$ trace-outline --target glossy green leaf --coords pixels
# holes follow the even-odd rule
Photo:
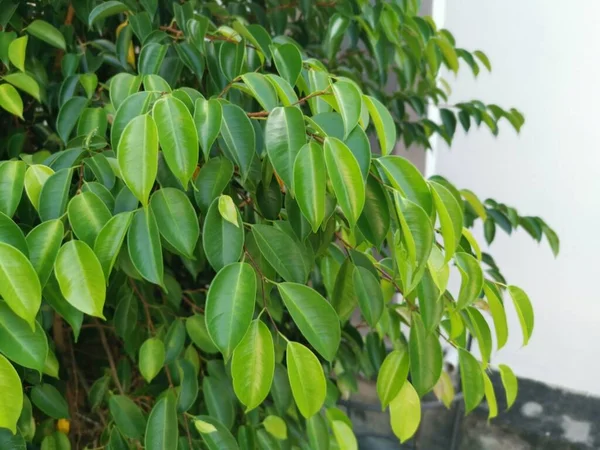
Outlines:
[[[23,119],[23,102],[20,95],[15,88],[11,85],[6,83],[0,85],[0,106],[6,111]]]
[[[99,136],[105,136],[108,125],[108,121],[106,113],[102,108],[85,108],[78,122],[76,134],[80,136],[92,134]],[[91,159],[86,160],[90,161]]]
[[[217,419],[229,429],[233,427],[235,420],[235,414],[236,412],[234,403],[235,399],[231,391],[229,377],[225,374],[224,369],[213,376],[205,376],[202,381],[202,389],[206,406],[209,414]]]
[[[14,215],[22,196],[25,179],[25,175],[27,168],[26,164],[22,161],[5,161],[0,164],[0,211],[10,217]]]
[[[300,149],[295,161],[293,171],[293,184],[296,191],[297,201],[302,212],[311,225],[313,232],[317,232],[325,216],[326,186],[327,177],[322,147],[315,142],[311,141]]]
[[[219,351],[210,337],[207,330],[205,316],[200,314],[196,314],[186,319],[186,330],[193,343],[201,350],[207,353],[216,353]]]
[[[94,247],[94,251],[97,256],[102,268],[106,280],[108,281],[113,267],[123,244],[127,232],[131,223],[133,215],[130,211],[117,214],[113,217],[103,226],[95,240]]]
[[[64,143],[68,142],[71,135],[76,126],[78,121],[88,104],[88,100],[87,98],[75,96],[66,101],[61,107],[57,117],[56,126],[57,132],[59,136]]]
[[[158,132],[158,136],[165,160],[172,172],[185,188],[191,179],[198,163],[198,136],[193,118],[183,102],[172,96],[165,96],[155,103],[153,109],[153,115]]]
[[[344,125],[344,140],[347,139],[350,133],[357,126],[361,112],[361,94],[358,88],[352,81],[340,80],[332,85],[332,90],[338,105],[340,113],[342,117]]]
[[[463,252],[457,252],[454,256],[456,263],[461,275],[461,286],[457,303],[457,308],[461,309],[472,304],[479,296],[483,287],[484,281],[483,273],[480,264],[475,258],[468,254]]]
[[[165,362],[165,346],[162,340],[155,337],[153,337],[146,340],[141,346],[139,352],[139,371],[148,384],[156,377],[162,368]]]
[[[189,199],[182,191],[174,188],[164,188],[155,192],[152,196],[150,204],[154,214],[162,237],[175,249],[184,256],[192,258],[195,247],[198,240],[200,231],[197,216]]]
[[[28,246],[22,231],[16,223],[9,217],[0,212],[0,242],[10,245],[14,247],[27,257],[29,256]]]
[[[490,420],[498,415],[498,409],[496,397],[493,385],[489,377],[486,372],[482,368],[482,373],[484,384],[484,390],[486,401],[489,411],[488,416],[488,420]]]
[[[70,417],[67,403],[63,396],[56,387],[47,383],[43,383],[33,387],[30,394],[31,402],[45,414],[55,419],[68,418]]]
[[[240,77],[253,96],[263,109],[267,111],[271,111],[278,105],[278,99],[276,91],[266,77],[262,73],[248,72]]]
[[[271,111],[267,120],[265,131],[265,146],[270,160],[275,171],[291,192],[294,191],[293,181],[294,177],[293,171],[296,158],[301,149],[306,143],[306,135],[304,123],[304,118],[302,113],[297,107],[277,107]]]
[[[301,284],[288,282],[278,284],[278,289],[286,307],[302,334],[313,347],[328,361],[333,361],[339,347],[341,336],[339,319],[335,311],[326,299],[311,287]]]
[[[109,1],[105,1],[99,4],[94,8],[90,11],[88,18],[88,23],[90,27],[97,22],[111,16],[125,12],[129,10],[126,4],[120,2],[115,0],[111,0]]]
[[[158,225],[154,213],[149,207],[138,210],[134,215],[127,234],[127,243],[129,255],[134,266],[144,279],[151,282],[162,286],[164,274],[163,258]]]
[[[0,406],[0,427],[9,429],[14,435],[17,431],[17,422],[21,413],[23,402],[23,393],[19,376],[14,368],[8,360],[0,354],[0,389],[3,393],[3,400]]]
[[[6,243],[0,242],[0,295],[6,302],[15,314],[24,319],[30,326],[33,331],[35,324],[35,318],[40,307],[41,301],[41,287],[39,279],[35,270],[30,262],[21,251]]]
[[[300,74],[302,67],[302,57],[299,50],[295,45],[288,43],[276,47],[273,51],[273,56],[276,68],[283,79],[289,83],[292,87],[295,86],[297,80]]]
[[[260,405],[268,395],[273,380],[275,365],[275,355],[272,334],[263,322],[258,319],[253,321],[243,338],[233,353],[231,369],[235,394],[246,407],[246,413]]]
[[[143,437],[146,426],[146,418],[138,406],[128,397],[124,395],[112,395],[109,399],[108,404],[111,415],[119,431],[127,438],[139,440]]]
[[[373,97],[365,95],[363,95],[363,99],[366,105],[374,125],[378,138],[382,155],[388,155],[392,152],[396,144],[396,127],[392,117],[388,110],[380,101]]]
[[[263,425],[267,432],[277,439],[282,441],[287,439],[288,435],[286,422],[282,418],[272,415],[268,415],[263,421]]]
[[[534,314],[532,306],[528,296],[522,289],[516,286],[508,286],[508,290],[518,315],[523,335],[523,346],[527,345],[533,331],[534,325]]]
[[[75,196],[70,201],[67,209],[69,221],[76,236],[91,247],[93,247],[96,238],[101,230],[111,217],[111,213],[99,197],[92,192],[88,191]]]
[[[38,323],[33,331],[28,323],[13,312],[6,303],[0,301],[0,352],[11,360],[20,365],[29,368],[42,372],[48,351],[48,344],[45,332]]]
[[[329,434],[325,420],[321,414],[316,414],[307,419],[307,432],[310,445],[310,448],[316,450],[329,450]]]
[[[234,166],[228,159],[221,157],[211,158],[202,168],[201,168],[195,181],[196,189],[194,193],[196,203],[202,212],[206,213],[213,200],[219,196],[232,179],[234,171]]]
[[[195,403],[199,392],[198,379],[198,372],[192,362],[186,359],[179,359],[177,363],[179,371],[180,383],[180,387],[177,400],[177,410],[179,413],[188,411]],[[199,368],[199,359],[198,361],[198,370]]]
[[[471,191],[465,189],[461,189],[460,193],[478,215],[484,222],[487,218],[487,214],[486,210],[484,206],[476,195]]]
[[[354,265],[349,257],[347,258],[340,267],[336,277],[331,300],[332,305],[340,318],[340,322],[345,322],[350,318],[358,303],[358,296],[354,284]]]
[[[223,219],[237,227],[239,226],[237,219],[238,219],[238,212],[237,208],[234,203],[232,198],[228,195],[221,195],[218,199],[218,207],[219,213]]]
[[[221,129],[222,124],[223,112],[221,103],[215,99],[208,100],[200,98],[195,101],[194,116],[193,118],[196,128],[200,146],[203,152],[205,160],[208,161],[211,148]]]
[[[28,167],[25,173],[24,184],[25,190],[30,201],[36,210],[39,208],[39,199],[43,185],[54,172],[51,168],[43,165],[36,164]]]
[[[506,396],[507,406],[508,410],[514,403],[516,399],[518,392],[518,382],[517,378],[511,369],[507,365],[500,364],[498,367],[501,376],[501,380],[505,390]]]
[[[229,430],[221,423],[213,417],[209,416],[197,416],[193,424],[202,437],[209,450],[219,450],[223,449],[234,450],[239,450],[239,447],[235,439]]]
[[[60,290],[58,282],[54,273],[51,274],[43,290],[43,296],[47,303],[59,314],[60,314],[71,327],[73,331],[75,342],[77,342],[83,321],[83,313],[74,307],[65,299]]]
[[[38,83],[34,78],[29,75],[25,73],[14,73],[3,76],[3,79],[19,89],[35,98],[39,102],[41,102],[41,92],[40,87]]]
[[[430,182],[432,197],[433,195],[434,204],[438,214],[442,235],[444,240],[445,258],[446,262],[450,261],[457,247],[459,246],[462,234],[463,224],[463,218],[462,207],[456,200],[449,190],[439,183],[434,182]]]
[[[171,86],[169,84],[165,79],[158,75],[155,74],[143,75],[143,86],[146,91],[154,91],[161,94],[164,93],[168,93],[172,92]]]
[[[418,429],[421,419],[421,404],[419,396],[417,392],[410,382],[406,381],[403,385],[398,394],[390,403],[390,420],[393,432],[399,438],[401,442],[404,442],[412,437]]]
[[[480,365],[473,355],[467,351],[459,348],[459,358],[461,381],[466,413],[468,413],[477,407],[483,398],[484,396],[484,382]]]
[[[363,267],[355,266],[353,272],[353,284],[357,295],[359,307],[364,318],[371,327],[375,327],[379,320],[383,312],[384,304],[384,299],[379,279],[373,275],[371,271]]]
[[[255,155],[255,132],[251,122],[244,111],[239,106],[232,104],[223,104],[222,109],[223,117],[221,127],[221,133],[228,153],[225,154],[240,168],[243,182],[247,177]]]
[[[238,220],[237,226],[224,219],[220,213],[219,208],[219,199],[217,198],[212,203],[206,215],[202,234],[204,250],[207,258],[211,266],[218,271],[228,264],[238,261],[242,253],[244,241],[244,234],[242,220],[238,210],[237,212]]]
[[[8,56],[11,63],[22,72],[26,71],[25,70],[25,63],[26,51],[28,40],[28,36],[23,36],[14,40],[9,44],[8,51]]]
[[[280,77],[276,75],[272,74],[266,74],[267,79],[269,80],[275,89],[283,106],[292,106],[296,105],[299,101],[298,97],[296,93],[292,87],[287,81]]]
[[[106,285],[101,265],[93,251],[84,241],[73,240],[64,244],[59,250],[54,267],[60,290],[65,299],[73,306],[86,314],[104,319],[103,310],[106,294]]]
[[[36,19],[29,24],[25,30],[29,34],[59,49],[66,50],[66,45],[64,37],[58,29],[49,23],[43,20]]]
[[[303,260],[302,250],[292,237],[277,228],[267,225],[257,224],[252,227],[252,232],[261,253],[269,263],[285,281],[288,281],[303,284],[306,280],[308,275],[306,267]]]
[[[26,240],[29,251],[29,259],[33,267],[37,273],[42,287],[45,285],[51,273],[63,239],[64,231],[63,223],[60,220],[56,219],[41,223],[28,233]]]
[[[119,141],[125,128],[129,123],[131,121],[141,115],[146,114],[149,110],[153,102],[160,94],[156,92],[137,92],[131,95],[125,93],[127,96],[120,105],[115,116],[114,116],[111,128],[111,144],[113,148],[118,150]]]
[[[409,352],[402,350],[392,350],[386,357],[382,364],[377,377],[377,393],[384,410],[398,394],[406,381],[409,369]]]
[[[484,292],[488,302],[489,308],[494,324],[497,343],[497,349],[500,350],[506,343],[508,339],[508,328],[506,314],[502,301],[500,300],[499,293],[492,283],[486,281],[483,287]]]
[[[140,86],[142,82],[142,77],[123,72],[118,74],[111,78],[110,85],[110,100],[115,110],[118,111],[120,107],[125,101],[129,97],[138,92]],[[147,111],[142,111],[135,114],[138,115]],[[143,97],[149,97],[147,94]],[[113,140],[113,146],[116,144]]]
[[[246,56],[246,50],[244,42],[239,43],[227,41],[220,46],[219,57],[219,64],[222,73],[228,81],[232,81],[241,74]]]
[[[412,325],[410,331],[409,345],[410,363],[410,371],[412,384],[420,397],[424,395],[434,387],[441,375],[443,359],[439,339],[437,334],[427,332],[419,315],[413,313],[412,318]]]
[[[390,227],[390,215],[385,193],[382,185],[372,176],[368,176],[365,191],[365,202],[363,210],[357,222],[358,227],[362,234],[373,244],[377,247],[380,247]]]
[[[340,450],[358,450],[358,445],[356,437],[350,426],[346,423],[338,420],[334,420],[331,424],[335,439]]]
[[[163,45],[155,42],[151,42],[142,47],[138,60],[138,71],[140,75],[152,75],[158,74],[164,59],[167,53],[168,47],[167,45]]]
[[[58,171],[50,176],[43,185],[40,190],[38,210],[41,220],[44,221],[60,218],[66,213],[68,198],[72,180],[73,171],[70,167]]]
[[[301,344],[294,342],[287,342],[286,360],[290,385],[295,402],[301,414],[307,419],[318,412],[324,403],[326,395],[326,382],[322,366],[317,358],[308,348]]]
[[[492,343],[491,332],[487,323],[481,312],[475,308],[469,306],[466,310],[469,317],[471,324],[470,330],[477,341],[480,353],[483,368],[486,368],[490,360],[492,349]]]
[[[365,201],[365,192],[364,181],[357,160],[347,146],[341,141],[335,138],[327,137],[324,142],[325,160],[328,173],[338,202],[351,227],[355,225],[363,209]]]
[[[407,159],[400,156],[392,155],[375,159],[388,179],[391,186],[399,191],[407,198],[411,201],[417,204],[428,214],[432,213],[433,207],[433,199],[426,181],[424,179],[417,168]]]
[[[253,267],[246,263],[233,263],[222,268],[213,279],[207,295],[206,306],[206,324],[209,335],[224,356],[225,360],[229,359],[233,351],[241,341],[250,325],[254,310],[256,291],[256,277]]]

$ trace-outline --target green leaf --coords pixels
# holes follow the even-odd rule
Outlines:
[[[174,362],[183,350],[186,332],[185,327],[182,321],[177,319],[177,320],[172,321],[167,332],[164,345],[165,349],[165,364],[170,364]]]
[[[0,354],[0,389],[3,393],[3,400],[0,404],[0,427],[9,429],[14,435],[17,431],[17,424],[23,405],[23,393],[19,376],[14,368],[6,358]]]
[[[276,68],[281,77],[290,84],[290,86],[294,87],[302,69],[302,56],[295,44],[287,43],[273,48],[273,56]]]
[[[63,104],[60,109],[57,117],[56,126],[57,132],[59,136],[64,143],[68,142],[69,138],[84,110],[88,104],[88,99],[83,97],[72,97]]]
[[[458,348],[462,389],[465,405],[465,412],[468,413],[477,407],[483,398],[484,396],[484,382],[480,365],[478,361],[474,358],[472,354],[465,350]]]
[[[58,171],[50,176],[43,185],[40,191],[38,203],[38,210],[41,220],[44,221],[61,218],[65,214],[71,185],[73,171],[70,167]]]
[[[256,145],[254,128],[245,112],[239,106],[232,104],[223,104],[222,109],[223,117],[221,127],[221,133],[228,153],[225,154],[241,169],[242,181],[245,181],[249,173],[255,154],[255,149]]]
[[[22,161],[5,161],[0,164],[0,211],[10,217],[14,215],[21,199],[25,180],[25,174],[28,166]]]
[[[325,166],[325,160],[323,154],[323,149],[316,142],[312,141],[300,148],[294,164],[293,175],[293,184],[296,190],[297,200],[299,206],[303,214],[311,225],[313,232],[317,232],[325,216],[326,184],[327,180]]]
[[[140,408],[128,397],[124,395],[111,395],[108,402],[111,415],[119,431],[126,437],[132,439],[139,440],[143,437],[146,426],[146,419]]]
[[[421,397],[430,391],[434,387],[441,375],[443,359],[440,343],[437,334],[427,332],[419,315],[413,312],[412,319],[412,325],[410,331],[409,347],[411,380],[419,396]]]
[[[108,122],[106,111],[101,108],[85,108],[83,111],[78,123],[76,132],[78,136],[86,136],[91,134],[103,137],[106,133]],[[95,161],[95,158],[88,158],[85,162]]]
[[[90,27],[96,22],[104,19],[108,17],[128,11],[130,11],[126,4],[113,0],[105,1],[97,5],[90,13],[88,19],[88,24]]]
[[[27,257],[29,256],[28,246],[22,231],[16,223],[9,217],[0,212],[0,242],[10,245],[14,247]]]
[[[554,231],[554,230],[549,227],[545,224],[543,224],[542,227],[543,232],[552,250],[554,257],[558,256],[559,251],[560,247],[560,242],[558,236]]]
[[[53,385],[46,383],[35,385],[32,389],[30,395],[32,403],[45,414],[55,419],[68,418],[70,417],[67,403],[62,394]]]
[[[220,46],[219,57],[219,64],[221,71],[227,80],[227,81],[232,82],[242,72],[246,55],[246,49],[243,41],[239,43],[229,42],[225,42]]]
[[[335,83],[332,86],[333,93],[338,105],[340,113],[342,117],[344,125],[344,133],[343,140],[347,139],[350,133],[357,125],[360,117],[362,104],[360,91],[352,81],[339,80]]]
[[[316,414],[307,419],[307,432],[310,445],[310,448],[314,450],[329,450],[329,434],[325,420],[321,414]]]
[[[474,50],[473,55],[479,59],[484,65],[487,69],[490,73],[492,69],[491,64],[487,56],[483,52],[479,50]]]
[[[278,99],[276,91],[266,77],[262,73],[248,72],[240,77],[253,96],[263,109],[267,111],[271,111],[278,105]]]
[[[43,290],[43,297],[54,310],[63,317],[72,328],[76,343],[81,329],[83,319],[83,313],[69,304],[60,291],[60,288],[58,282],[54,273],[51,274]]]
[[[488,417],[488,421],[495,417],[497,417],[498,413],[498,408],[495,394],[492,382],[486,372],[482,368],[482,373],[484,384],[484,391],[487,404],[489,411]]]
[[[494,324],[497,342],[497,349],[500,350],[506,344],[508,337],[508,328],[505,309],[497,290],[491,282],[486,281],[483,287],[484,292],[488,302],[489,308]]]
[[[43,185],[54,172],[51,168],[43,165],[36,164],[28,167],[25,173],[24,184],[27,195],[31,203],[37,211],[39,205],[39,199]]]
[[[275,356],[273,340],[271,333],[265,324],[258,319],[253,321],[243,338],[233,353],[231,370],[234,390],[237,397],[246,407],[246,414],[261,404],[269,393],[273,379],[275,366]]]
[[[238,220],[238,212],[237,208],[234,203],[232,198],[228,195],[221,195],[218,200],[218,209],[220,214],[223,219],[237,227],[239,227]]]
[[[19,365],[42,372],[48,351],[48,344],[45,332],[37,322],[34,332],[27,322],[15,314],[4,302],[0,302],[0,352]]]
[[[33,331],[35,327],[35,318],[40,307],[41,303],[41,286],[36,272],[30,262],[23,253],[14,247],[6,243],[0,242],[0,295],[6,302],[16,315],[22,318],[29,324]]]
[[[358,450],[358,444],[352,428],[346,423],[343,421],[335,420],[331,422],[332,430],[335,438],[340,450]]]
[[[204,250],[207,258],[211,266],[218,271],[228,264],[238,261],[242,253],[244,241],[244,233],[242,220],[238,210],[237,217],[238,222],[237,226],[224,219],[220,213],[219,208],[219,199],[215,199],[212,203],[206,215],[202,234]]]
[[[229,429],[233,427],[235,420],[235,397],[231,391],[229,378],[225,373],[223,367],[216,375],[210,376],[204,376],[202,386],[206,408],[211,416],[215,417]]]
[[[306,266],[303,259],[302,249],[299,246],[288,234],[272,226],[260,224],[252,225],[252,232],[261,253],[269,263],[285,281],[288,281],[303,284],[306,280],[308,275]]]
[[[324,142],[325,159],[326,163],[327,171],[331,180],[336,197],[341,208],[344,214],[348,220],[351,228],[355,225],[363,209],[365,200],[365,189],[360,167],[356,159],[348,147],[341,141],[335,138],[327,137]]]
[[[266,430],[270,434],[277,439],[282,441],[287,439],[288,435],[287,428],[285,421],[281,418],[277,416],[272,415],[268,415],[263,421],[262,423]]]
[[[176,250],[185,257],[192,258],[200,233],[197,215],[188,197],[180,190],[173,188],[164,188],[156,191],[152,196],[150,204],[157,222],[162,237]]]
[[[199,358],[198,361],[198,365],[196,366],[190,361],[186,359],[179,359],[177,362],[180,378],[181,379],[179,393],[177,401],[177,411],[180,413],[188,411],[195,403],[199,392],[198,380],[199,362]],[[198,356],[193,347],[187,347],[193,350],[197,359]]]
[[[393,432],[399,438],[402,443],[411,438],[417,432],[421,419],[421,405],[419,396],[409,381],[406,381],[403,385],[398,394],[390,403],[390,420]]]
[[[165,96],[157,101],[154,105],[152,113],[157,127],[159,140],[166,163],[177,179],[181,181],[182,185],[186,188],[194,173],[198,162],[198,136],[193,118],[183,102],[172,96]]]
[[[211,158],[211,159],[201,168],[195,181],[196,189],[194,193],[196,203],[202,212],[206,213],[212,203],[223,191],[232,179],[234,170],[234,166],[228,159],[221,157]]]
[[[187,319],[185,324],[187,333],[194,344],[197,347],[201,350],[207,353],[216,353],[219,351],[210,337],[207,330],[205,316],[201,314],[195,314]]]
[[[326,394],[326,382],[322,366],[317,358],[308,348],[301,344],[294,342],[287,342],[286,360],[289,380],[295,402],[301,414],[308,419],[320,410],[325,400]]]
[[[119,141],[117,153],[120,171],[124,182],[134,195],[141,201],[143,205],[147,205],[149,196],[157,176],[158,164],[159,136],[155,122],[150,115],[145,114],[137,117],[129,122],[123,131]]]
[[[399,191],[402,195],[418,205],[429,215],[433,210],[433,199],[426,181],[424,179],[417,168],[407,159],[400,156],[390,155],[391,156],[380,157],[375,160],[382,170],[385,175],[388,179],[391,186]]]
[[[88,99],[91,99],[93,95],[96,90],[98,83],[98,78],[96,74],[92,72],[80,75],[79,80],[80,83],[84,89],[85,92]],[[103,135],[105,133],[98,133]]]
[[[25,72],[25,65],[26,49],[28,41],[28,36],[23,36],[14,40],[9,44],[8,51],[8,56],[11,63],[22,72]]]
[[[122,72],[111,78],[110,83],[110,100],[115,110],[118,111],[121,105],[131,96],[137,93],[142,82],[142,77],[133,75],[128,73]],[[147,93],[142,96],[136,96],[136,99],[147,98],[153,98],[154,96]],[[147,112],[145,111],[141,111],[134,115],[134,116]],[[113,148],[117,142],[113,141]]]
[[[158,374],[162,368],[165,362],[165,346],[161,339],[154,337],[145,340],[139,350],[139,367],[140,373],[147,383],[150,383]]]
[[[143,46],[138,59],[138,71],[140,75],[155,75],[159,73],[162,64],[168,50],[168,46],[160,44],[155,42],[151,42]]]
[[[111,217],[111,213],[101,199],[91,191],[87,191],[75,196],[70,201],[68,207],[68,215],[71,226],[76,236],[87,244],[92,247],[98,234]]]
[[[384,309],[384,299],[379,279],[373,275],[371,271],[363,267],[355,266],[353,272],[353,284],[356,291],[358,302],[362,315],[370,326],[374,328],[379,321]]]
[[[64,227],[62,221],[56,219],[41,223],[28,233],[26,238],[27,246],[29,249],[29,259],[39,278],[41,287],[45,285],[51,273],[63,239],[64,231]]]
[[[451,70],[456,74],[459,68],[459,64],[457,54],[455,49],[451,43],[443,36],[434,38],[435,42],[441,51],[446,64],[450,70]]]
[[[277,107],[272,110],[268,117],[265,129],[265,146],[267,150],[269,158],[275,171],[291,192],[294,192],[293,180],[294,176],[293,171],[296,158],[301,149],[306,143],[306,134],[304,122],[304,117],[300,109],[293,107]]]
[[[294,90],[288,82],[282,78],[276,75],[272,74],[266,74],[267,79],[269,80],[275,89],[283,106],[292,106],[296,105],[299,101],[297,95]]]
[[[211,284],[207,295],[206,306],[206,322],[208,333],[227,361],[244,336],[252,320],[256,293],[256,277],[253,267],[246,263],[232,263],[222,268],[217,274]]]
[[[463,225],[463,219],[462,206],[458,204],[452,193],[441,184],[434,182],[430,182],[435,207],[437,211],[439,219],[444,242],[445,256],[445,262],[450,261],[461,240]]]
[[[205,160],[208,162],[211,148],[221,129],[222,124],[223,112],[221,103],[215,99],[205,100],[204,98],[200,98],[195,101],[194,116],[193,118],[196,128],[200,146],[203,152]]]
[[[492,349],[492,343],[491,332],[487,323],[487,322],[481,313],[476,309],[472,307],[468,307],[466,310],[470,320],[471,324],[470,330],[476,339],[478,344],[482,361],[482,365],[485,369],[490,360]]]
[[[134,266],[144,279],[160,286],[163,286],[164,269],[162,251],[158,225],[152,209],[146,207],[137,211],[134,215],[127,234],[127,242],[129,255]]]
[[[220,450],[224,449],[233,450],[239,450],[239,447],[235,439],[228,429],[221,423],[213,417],[207,416],[197,416],[193,424],[202,437],[209,450]]]
[[[461,189],[460,193],[481,219],[485,221],[487,218],[487,214],[486,210],[484,206],[476,195],[471,191],[465,189]]]
[[[341,335],[339,319],[335,311],[328,301],[316,291],[310,287],[302,284],[288,282],[278,284],[278,289],[286,307],[302,334],[313,347],[328,361],[333,361],[337,352],[340,343]]]
[[[161,95],[164,93],[168,93],[173,92],[169,84],[165,79],[158,75],[153,74],[143,75],[143,86],[146,91],[155,91]]]
[[[341,266],[336,277],[333,292],[331,296],[331,302],[342,323],[348,320],[354,311],[358,302],[358,298],[356,290],[354,286],[354,265],[349,257],[347,258]]]
[[[532,306],[528,296],[522,289],[516,286],[508,286],[508,289],[517,313],[522,330],[523,336],[523,346],[527,345],[533,331],[534,325],[534,314]]]
[[[22,112],[23,114],[23,103],[21,97],[14,87],[9,84],[0,84],[0,106],[6,111],[23,119]]]
[[[25,73],[12,73],[4,76],[3,79],[19,89],[35,98],[39,102],[41,102],[41,96],[40,87],[37,81],[29,75]]]
[[[94,244],[94,252],[97,256],[102,268],[106,280],[108,281],[113,267],[123,244],[127,232],[131,223],[133,215],[131,212],[124,212],[116,215],[107,222],[99,232]]]
[[[364,95],[362,97],[366,105],[374,125],[378,138],[380,144],[381,154],[385,156],[392,152],[396,144],[396,127],[392,117],[388,110],[380,101],[373,97]]]
[[[380,368],[377,378],[377,393],[383,409],[387,407],[398,394],[406,381],[409,369],[409,352],[402,350],[394,350],[387,355]]]
[[[25,29],[26,32],[35,37],[55,47],[66,51],[66,45],[64,37],[58,29],[49,23],[43,20],[36,19],[29,24]]]
[[[463,252],[457,252],[454,256],[456,263],[461,275],[461,286],[457,303],[457,308],[461,309],[472,304],[478,297],[482,290],[484,282],[483,272],[479,263],[473,256]]]
[[[59,251],[54,267],[56,277],[62,294],[67,301],[73,306],[86,314],[104,319],[103,310],[106,294],[106,285],[101,265],[93,251],[84,241],[73,240],[64,244]]]
[[[498,367],[501,376],[501,380],[504,387],[506,393],[507,409],[509,409],[514,403],[516,399],[518,392],[518,382],[517,378],[511,369],[507,365],[500,364]]]

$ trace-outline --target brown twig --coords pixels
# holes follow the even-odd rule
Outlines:
[[[192,309],[201,313],[204,314],[204,309],[201,307],[197,305],[190,299],[187,296],[183,295],[182,296],[182,300],[192,308]]]
[[[107,356],[110,368],[112,378],[120,394],[124,395],[125,393],[121,384],[119,380],[117,371],[115,363],[104,330],[101,326],[97,327],[100,337],[101,341]],[[98,319],[93,320],[99,325]]]
[[[142,303],[144,308],[148,326],[152,334],[156,334],[156,331],[150,315],[149,306],[147,302],[144,297],[138,289],[134,281],[129,277],[130,284],[132,288]]]

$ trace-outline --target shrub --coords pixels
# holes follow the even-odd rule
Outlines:
[[[81,1],[2,2],[0,43],[3,158],[0,168],[0,410],[0,448],[12,448],[27,442],[51,448],[84,447],[174,449],[329,448],[357,448],[351,422],[336,404],[356,391],[358,378],[375,379],[382,407],[389,408],[392,429],[402,442],[412,436],[420,423],[420,399],[432,390],[448,407],[455,391],[443,364],[441,340],[458,349],[466,412],[473,410],[485,396],[492,418],[498,411],[488,373],[493,340],[485,316],[492,315],[498,349],[508,339],[503,292],[508,291],[521,321],[524,345],[533,331],[533,312],[527,295],[518,287],[507,285],[491,255],[483,253],[469,229],[483,221],[488,244],[498,226],[508,232],[521,226],[538,241],[545,235],[556,254],[558,237],[539,217],[521,216],[515,209],[490,199],[482,203],[472,191],[459,189],[439,175],[426,180],[408,160],[393,153],[398,142],[427,149],[435,133],[451,144],[458,122],[465,131],[482,124],[497,134],[499,121],[519,130],[525,120],[518,111],[476,101],[440,108],[441,123],[428,119],[429,106],[447,102],[448,83],[439,75],[442,66],[454,72],[466,64],[475,75],[491,66],[484,53],[458,48],[451,33],[418,14],[418,1],[229,2]],[[499,365],[509,407],[516,395],[516,379],[508,367]],[[450,271],[460,273],[460,288],[447,290]],[[481,358],[471,355],[466,341],[475,337]]]

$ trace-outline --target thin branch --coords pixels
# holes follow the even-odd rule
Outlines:
[[[97,328],[100,335],[101,342],[103,346],[107,356],[110,368],[112,378],[120,394],[124,395],[125,393],[121,384],[119,380],[117,371],[116,367],[104,330],[101,326],[98,326]],[[99,325],[98,319],[94,319],[97,325]]]
[[[156,334],[156,331],[150,315],[149,306],[147,302],[144,297],[138,289],[134,281],[129,277],[130,284],[143,305],[147,321],[148,326],[152,334]]]

